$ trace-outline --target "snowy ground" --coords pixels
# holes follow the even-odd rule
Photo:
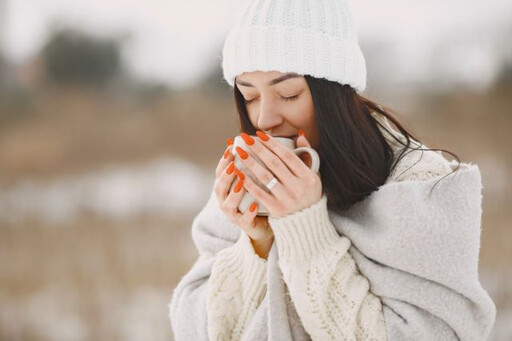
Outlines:
[[[30,180],[24,180],[8,188],[0,188],[0,223],[21,223],[27,219],[35,219],[53,224],[61,224],[76,220],[77,216],[84,213],[116,220],[130,219],[136,216],[157,214],[167,216],[174,214],[189,214],[197,210],[212,189],[214,176],[203,171],[191,163],[178,159],[164,158],[144,165],[111,167],[106,169],[68,178],[59,178],[50,182],[38,182]]]

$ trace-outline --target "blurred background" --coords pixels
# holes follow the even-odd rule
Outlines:
[[[237,135],[237,117],[231,91],[223,79],[220,66],[223,40],[242,1],[232,0],[88,0],[0,0],[0,340],[173,340],[167,310],[173,289],[198,256],[189,233],[193,218],[205,204],[213,184],[215,167],[225,148],[226,138]],[[431,147],[449,149],[464,161],[478,164],[484,178],[480,280],[498,307],[498,316],[490,340],[512,340],[512,209],[511,190],[512,152],[512,2],[507,0],[454,0],[408,1],[348,0],[368,69],[368,85],[363,95],[395,111],[405,126]]]

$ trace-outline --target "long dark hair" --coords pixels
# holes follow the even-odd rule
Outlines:
[[[313,99],[318,135],[318,145],[316,150],[321,160],[320,173],[323,189],[326,195],[329,209],[340,212],[347,209],[356,203],[362,200],[383,185],[401,158],[409,151],[418,150],[438,150],[446,152],[455,157],[459,163],[454,171],[460,167],[460,159],[455,153],[442,149],[427,149],[421,148],[421,142],[404,128],[393,115],[391,110],[380,105],[360,95],[349,85],[304,75]],[[243,96],[235,84],[234,91],[234,96],[239,118],[239,125],[240,131],[252,135],[256,135],[256,129],[252,124],[248,116]],[[383,115],[396,126],[407,142],[403,142],[371,115],[372,112]],[[396,158],[393,150],[379,129],[377,124],[387,131],[399,143],[404,146]],[[416,140],[418,147],[410,147]]]

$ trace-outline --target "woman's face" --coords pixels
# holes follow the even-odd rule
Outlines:
[[[263,131],[272,136],[290,137],[295,140],[298,134],[298,129],[303,129],[308,140],[314,149],[317,145],[317,132],[313,102],[309,88],[304,77],[293,73],[283,73],[276,71],[265,72],[260,71],[246,72],[236,77],[236,85],[245,99],[247,112],[252,123],[255,128]]]

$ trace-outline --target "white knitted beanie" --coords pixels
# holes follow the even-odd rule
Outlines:
[[[222,55],[223,76],[230,86],[234,86],[235,77],[245,72],[264,71],[294,72],[301,75],[308,75],[350,85],[359,93],[366,88],[366,67],[364,57],[360,49],[346,0],[249,0],[238,14],[225,40]]]

